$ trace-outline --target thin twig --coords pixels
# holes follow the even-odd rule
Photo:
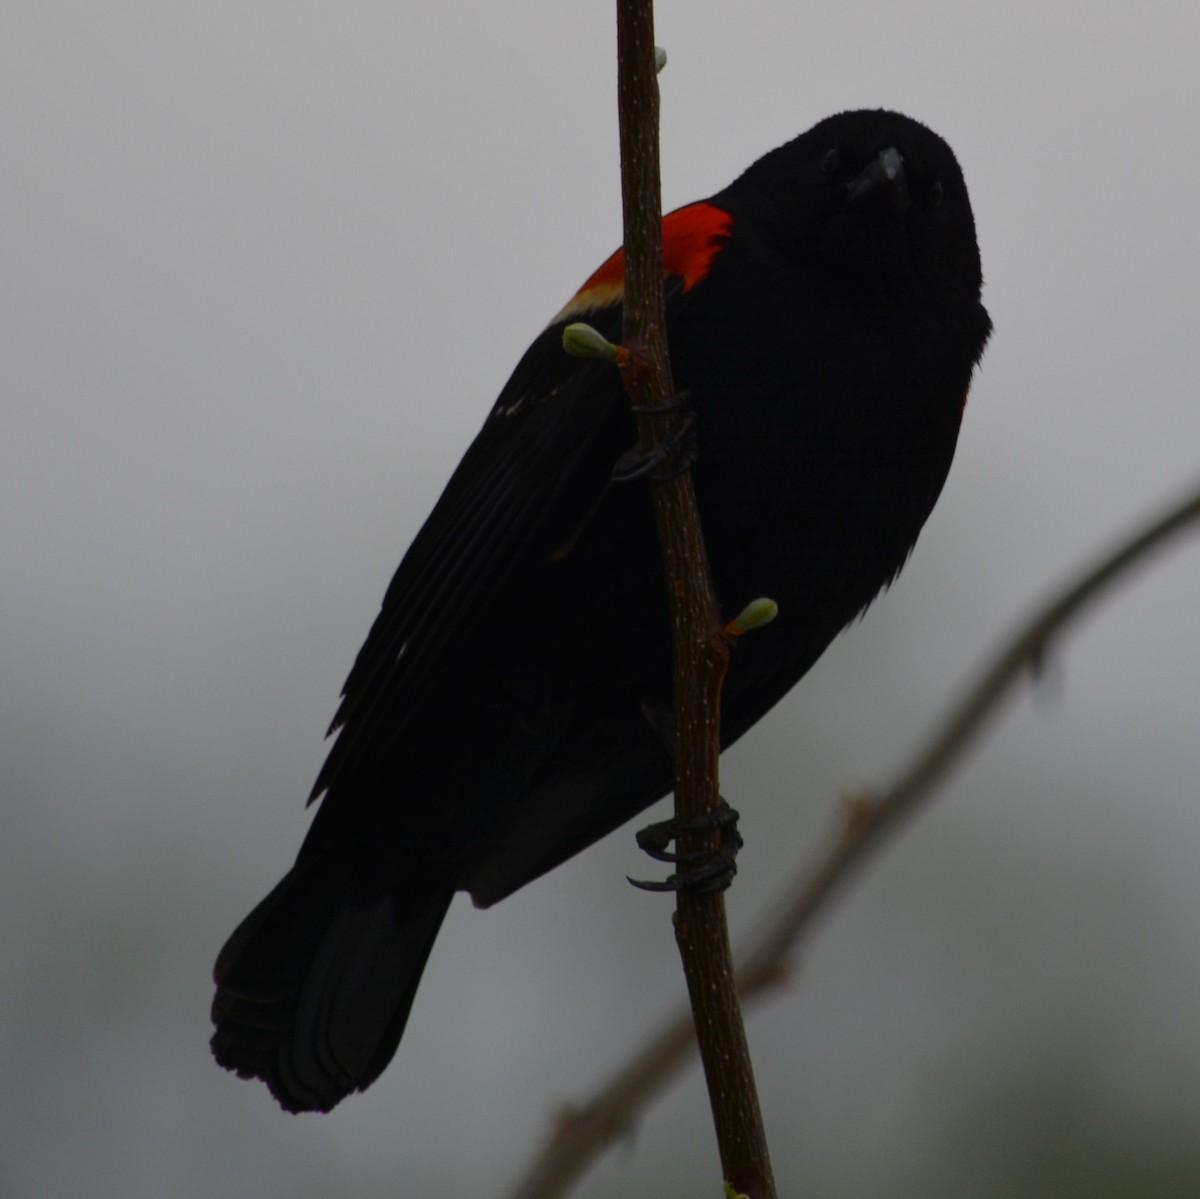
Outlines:
[[[667,353],[663,288],[658,127],[659,102],[651,0],[617,0],[618,84],[625,259],[623,343],[629,357],[622,373],[638,418],[640,446],[647,452],[665,437],[678,416],[641,411],[667,402],[674,394]],[[719,804],[720,692],[730,655],[712,586],[690,470],[653,486],[654,506],[666,573],[675,661],[675,808],[681,824],[718,809]],[[725,1183],[750,1199],[774,1199],[775,1191],[739,1001],[722,894],[694,895],[678,890],[675,929],[700,1043]],[[681,855],[715,853],[719,846],[716,832],[680,832],[676,846]]]
[[[1025,677],[1035,678],[1054,642],[1091,607],[1176,536],[1200,523],[1199,487],[1136,530],[1066,584],[987,661],[971,687],[881,793],[854,795],[829,847],[812,866],[799,872],[794,882],[768,910],[772,913],[743,956],[736,978],[744,1001],[758,997],[788,973],[786,958],[832,894],[901,821],[920,806],[999,713],[1002,703]],[[620,1138],[690,1059],[694,1043],[689,1012],[679,1012],[641,1046],[590,1100],[566,1113],[509,1199],[554,1199],[565,1191],[607,1147]]]

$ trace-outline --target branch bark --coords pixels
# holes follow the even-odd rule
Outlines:
[[[622,373],[635,410],[654,408],[674,396],[667,349],[663,284],[658,133],[659,105],[651,0],[617,0],[618,84],[625,259],[623,341],[630,358]],[[675,811],[681,823],[715,811],[719,805],[720,693],[730,654],[713,589],[689,470],[674,479],[651,484],[667,580],[675,661]],[[677,899],[675,929],[701,1049],[726,1187],[752,1199],[774,1199],[775,1190],[736,986],[722,894],[692,895],[680,890]],[[678,415],[638,411],[639,445],[647,452],[668,434]],[[675,848],[682,854],[717,851],[717,832],[681,832]]]
[[[984,663],[974,682],[883,791],[853,795],[828,848],[783,891],[743,957],[736,981],[743,999],[758,998],[788,973],[787,956],[835,892],[900,823],[923,804],[999,713],[1001,706],[1023,679],[1036,677],[1053,645],[1087,611],[1179,535],[1200,527],[1200,486],[1134,530],[1067,582]],[[672,1017],[628,1059],[591,1099],[566,1111],[509,1199],[554,1199],[567,1189],[607,1147],[626,1134],[637,1118],[690,1060],[695,1043],[689,1012]]]

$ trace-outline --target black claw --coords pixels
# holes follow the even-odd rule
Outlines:
[[[680,855],[666,848],[675,837],[677,822],[672,820],[652,824],[636,832],[635,837],[638,847],[649,856],[658,861],[665,862],[675,862],[680,860]]]
[[[627,881],[636,888],[651,892],[672,892],[678,889],[676,875],[671,875],[667,880],[661,881],[637,880],[627,875]]]
[[[691,894],[705,894],[723,890],[729,886],[737,872],[736,857],[744,842],[737,828],[738,813],[722,799],[719,808],[696,819],[682,822],[673,819],[649,825],[636,834],[637,846],[656,860],[687,866],[660,882],[629,879],[630,883],[640,889],[659,892],[682,891]],[[682,831],[704,831],[718,828],[721,833],[721,846],[715,854],[668,852],[665,847]]]
[[[696,417],[690,406],[690,398],[686,392],[681,392],[664,403],[653,407],[635,406],[633,412],[646,413],[678,411],[682,414],[675,425],[658,444],[648,451],[643,451],[635,447],[619,457],[612,470],[612,479],[616,482],[631,482],[648,476],[656,482],[665,482],[677,477],[693,465],[697,456]]]

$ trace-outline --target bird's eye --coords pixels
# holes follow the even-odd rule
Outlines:
[[[938,179],[933,184],[929,193],[929,201],[932,208],[936,208],[940,207],[944,199],[944,186],[942,180]]]
[[[828,175],[836,172],[840,164],[840,154],[838,149],[835,145],[827,151],[820,163],[820,171],[824,174]]]

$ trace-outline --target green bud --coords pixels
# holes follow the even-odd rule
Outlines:
[[[581,322],[570,324],[563,329],[562,342],[564,350],[571,355],[584,358],[600,358],[614,362],[618,360],[620,347],[609,342],[593,326]]]
[[[727,624],[726,631],[732,636],[740,636],[748,631],[762,627],[774,620],[778,614],[779,608],[777,602],[767,597],[760,597],[747,604],[739,615]]]
[[[661,73],[667,64],[667,54],[666,49],[655,45],[655,58],[656,72]]]

